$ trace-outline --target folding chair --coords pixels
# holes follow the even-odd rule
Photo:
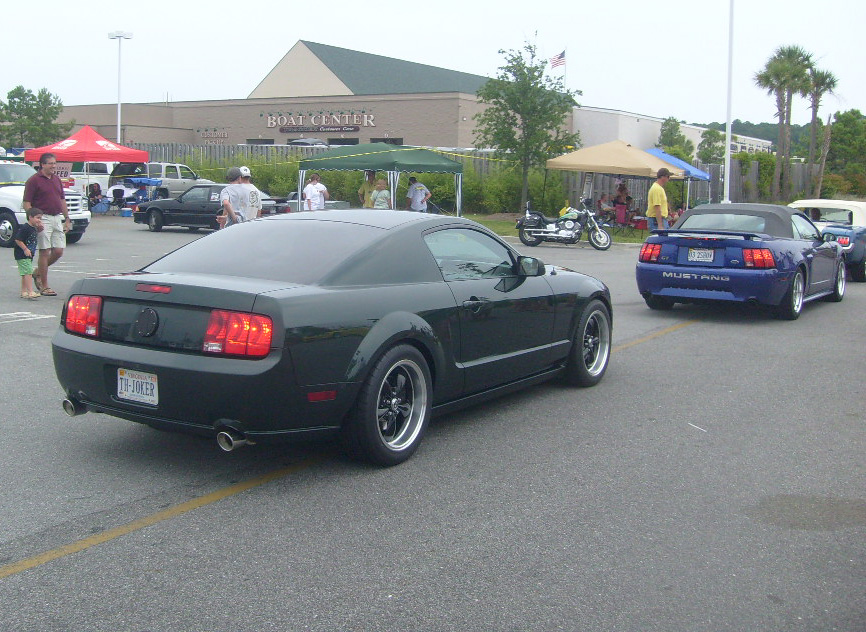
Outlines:
[[[116,188],[111,190],[112,198],[109,204],[109,213],[112,208],[117,208],[118,215],[124,206],[125,206],[124,191],[122,188]]]

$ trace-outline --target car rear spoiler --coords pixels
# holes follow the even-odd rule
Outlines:
[[[718,231],[671,229],[655,229],[652,234],[675,237],[699,239],[728,239],[734,237],[738,237],[745,240],[765,239],[768,236],[757,233],[740,231]]]

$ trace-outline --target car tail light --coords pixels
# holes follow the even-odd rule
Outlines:
[[[136,290],[146,292],[167,294],[171,292],[171,286],[168,286],[152,284],[138,283],[136,286]]]
[[[639,261],[644,262],[654,262],[658,260],[661,250],[661,244],[656,244],[644,243],[641,248],[639,257]]]
[[[222,310],[212,310],[203,342],[203,351],[207,353],[253,357],[263,357],[269,354],[273,331],[273,324],[271,318],[262,315]]]
[[[838,244],[844,247],[847,247],[850,243],[850,238],[847,236],[838,236],[837,235],[836,240]]]
[[[744,263],[745,267],[762,268],[775,268],[776,266],[771,250],[764,248],[760,248],[758,249],[743,249]]]
[[[68,332],[94,337],[98,337],[100,328],[102,297],[77,295],[70,298],[67,304],[64,326]]]

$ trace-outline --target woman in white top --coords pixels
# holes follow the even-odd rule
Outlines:
[[[386,188],[386,182],[383,178],[376,181],[376,188],[370,195],[374,209],[387,210],[391,210],[392,208],[390,193]]]

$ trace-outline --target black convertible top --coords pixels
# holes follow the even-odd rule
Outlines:
[[[685,211],[673,228],[679,228],[690,216],[697,215],[727,214],[757,216],[763,218],[765,222],[765,228],[764,233],[778,237],[793,238],[792,224],[790,219],[793,214],[802,214],[796,209],[780,205],[749,203],[731,203],[729,204],[705,204]]]
[[[466,223],[473,226],[478,226],[475,222],[458,217],[407,211],[385,211],[369,209],[344,209],[346,210],[308,211],[284,214],[267,218],[267,221],[306,221],[347,223],[368,226],[387,230],[395,227],[413,223],[427,223],[431,225],[459,223]]]

